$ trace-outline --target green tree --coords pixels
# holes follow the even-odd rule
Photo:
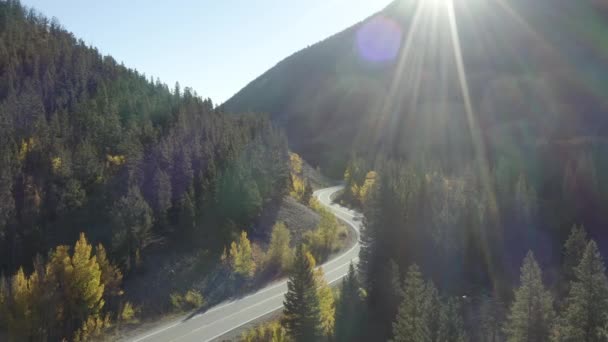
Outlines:
[[[338,244],[339,226],[337,219],[331,212],[325,209],[321,209],[319,213],[321,217],[318,225],[314,231],[308,231],[305,237],[309,249],[317,260],[325,260],[335,249]]]
[[[428,306],[427,297],[427,289],[418,266],[414,264],[409,267],[405,278],[403,290],[404,297],[398,309],[397,317],[393,324],[393,341],[398,342],[416,342],[429,341],[429,333],[427,323],[427,310]]]
[[[340,295],[336,304],[335,333],[335,340],[338,342],[347,342],[354,341],[361,337],[361,330],[364,323],[364,312],[365,308],[362,296],[362,292],[356,272],[355,268],[352,263],[349,266],[349,270],[347,275],[342,282],[340,289]]]
[[[552,326],[555,314],[553,307],[553,299],[549,291],[543,286],[541,269],[536,261],[532,252],[530,251],[525,258],[521,269],[520,286],[515,292],[515,300],[511,307],[505,327],[505,332],[508,342],[530,341],[531,342],[541,342],[550,340]]]
[[[153,222],[152,210],[142,196],[137,187],[131,187],[126,195],[119,200],[114,206],[111,213],[112,214],[114,234],[112,243],[114,251],[121,255],[125,268],[128,270],[139,265],[141,261],[141,254],[145,248],[149,246],[152,242],[152,232],[151,230]]]
[[[499,342],[504,340],[502,327],[505,319],[505,308],[502,302],[494,297],[484,296],[482,299],[480,310],[480,319],[479,328],[477,332],[480,340],[490,342]]]
[[[271,270],[278,269],[285,271],[289,269],[291,265],[293,257],[293,251],[290,247],[290,243],[291,239],[289,231],[283,222],[278,222],[272,227],[271,239],[267,254],[267,265]]]
[[[309,342],[318,341],[322,335],[321,324],[321,316],[319,299],[317,295],[315,277],[313,267],[310,260],[305,254],[303,246],[299,246],[297,249],[291,273],[288,282],[288,291],[285,296],[283,313],[284,313],[283,324],[288,332],[295,342]]]
[[[442,305],[441,312],[439,319],[439,325],[438,338],[433,341],[440,342],[464,342],[468,340],[467,336],[464,329],[464,324],[461,313],[461,308],[460,304],[456,298],[450,298]]]
[[[325,279],[325,276],[322,268],[318,268],[315,272],[316,291],[319,302],[321,325],[321,329],[324,336],[329,337],[333,336],[335,324],[335,311],[336,311],[334,294],[331,288]]]
[[[580,263],[585,252],[588,242],[586,232],[583,226],[578,226],[574,225],[569,236],[564,245],[563,258],[563,266],[562,273],[566,281],[570,282],[576,279],[575,270]]]
[[[563,315],[563,319],[558,332],[557,340],[564,341],[599,342],[608,340],[608,335],[606,330],[608,322],[608,280],[605,274],[605,266],[596,244],[594,241],[590,241],[584,250],[580,263],[574,270],[575,278],[571,283],[570,289]]]

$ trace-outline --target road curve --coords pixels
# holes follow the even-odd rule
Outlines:
[[[152,331],[139,335],[129,340],[133,342],[164,342],[168,341],[191,342],[211,341],[218,340],[227,333],[248,323],[282,309],[284,296],[287,291],[287,279],[281,279],[248,296],[219,304],[203,313],[190,318],[183,317],[178,320]],[[340,206],[331,202],[331,195],[342,189],[342,186],[335,186],[315,191],[314,196],[337,217],[350,226],[355,232],[357,236],[357,242],[346,251],[320,266],[324,271],[326,280],[331,284],[336,282],[346,276],[351,261],[355,263],[358,261],[359,247],[358,239],[361,222],[355,218],[360,215],[356,212]]]

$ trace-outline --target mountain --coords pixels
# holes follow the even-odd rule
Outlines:
[[[482,152],[491,160],[504,153],[526,153],[541,146],[559,146],[558,150],[582,144],[603,144],[608,131],[608,100],[604,95],[608,89],[608,26],[606,1],[528,0],[398,0],[360,23],[288,57],[247,85],[222,106],[228,112],[258,111],[270,113],[272,119],[286,129],[291,148],[332,175],[340,175],[351,152],[371,158],[380,155],[439,163],[445,168],[452,168]]]
[[[95,243],[100,242],[109,247],[109,257],[120,262],[126,273],[140,264],[148,247],[156,245],[207,248],[218,253],[242,227],[249,226],[266,203],[282,198],[286,190],[288,172],[288,157],[284,134],[262,116],[229,117],[218,112],[210,100],[201,98],[188,88],[183,89],[177,84],[173,89],[117,62],[110,56],[104,56],[62,28],[59,23],[23,6],[16,0],[0,1],[0,274],[11,275],[22,265],[29,269],[35,254],[44,254],[57,245],[72,243],[82,231]]]

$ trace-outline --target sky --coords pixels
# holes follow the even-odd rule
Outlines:
[[[313,44],[362,20],[385,7],[391,0],[178,0],[170,1],[148,0],[22,0],[22,4],[36,9],[49,18],[57,17],[63,27],[88,44],[97,47],[102,54],[112,56],[118,61],[147,75],[157,77],[172,88],[177,80],[181,87],[192,87],[201,97],[210,98],[217,104],[224,102],[251,81],[286,57],[299,50]]]

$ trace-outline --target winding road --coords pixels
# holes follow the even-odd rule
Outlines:
[[[133,338],[129,341],[136,342],[164,342],[168,341],[195,342],[221,340],[222,336],[246,324],[282,309],[284,296],[287,291],[287,280],[285,279],[273,283],[254,293],[238,299],[223,303],[211,308],[204,313],[188,318],[184,317],[167,325]],[[314,196],[338,218],[351,227],[356,233],[357,241],[351,248],[320,266],[324,271],[328,283],[334,283],[346,276],[351,261],[357,263],[359,251],[358,235],[361,223],[357,218],[361,215],[356,212],[332,203],[331,196],[342,188],[342,186],[335,186],[315,191]]]

